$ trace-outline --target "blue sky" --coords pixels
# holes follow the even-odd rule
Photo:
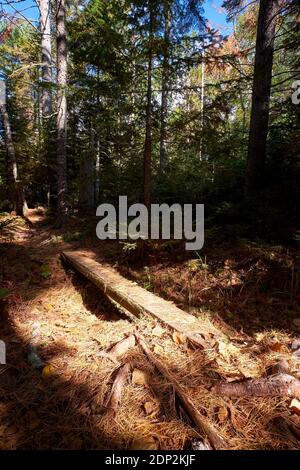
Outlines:
[[[218,29],[223,35],[229,34],[232,30],[232,24],[226,22],[226,12],[222,8],[223,0],[205,0],[204,5],[205,16],[210,24],[214,29]],[[19,3],[14,4],[12,0],[12,4],[25,16],[29,19],[37,21],[38,17],[38,9],[35,0],[25,0]],[[6,5],[2,7],[5,11],[11,14],[15,14],[16,13],[13,7],[7,6]],[[0,10],[2,5],[0,0]]]
[[[231,33],[233,28],[232,27],[232,23],[227,23],[226,18],[226,11],[222,7],[223,0],[205,0],[204,5],[203,3],[206,18],[210,24],[214,29],[218,29],[222,34],[226,35]]]

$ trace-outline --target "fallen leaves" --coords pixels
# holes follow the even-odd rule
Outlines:
[[[240,351],[237,347],[230,343],[226,343],[222,341],[218,340],[217,341],[218,347],[218,351],[225,361],[230,362],[230,360],[240,355]]]
[[[158,337],[162,337],[165,332],[165,331],[160,325],[156,325],[152,330],[152,335]]]
[[[277,352],[281,351],[283,345],[279,342],[277,341],[275,342],[270,345],[270,349],[275,352]]]
[[[141,436],[143,437],[134,440],[131,445],[131,450],[157,450],[158,448],[158,446],[156,440],[151,436]]]
[[[154,349],[154,353],[159,355],[163,355],[164,353],[164,351],[162,347],[158,345],[155,345],[153,351]]]
[[[185,344],[186,340],[186,339],[185,335],[179,332],[175,331],[174,331],[172,335],[173,340],[176,344],[180,345]]]
[[[222,405],[222,406],[219,407],[217,413],[218,420],[220,423],[224,423],[228,417],[228,411],[227,407]]]
[[[300,416],[300,401],[296,398],[292,400],[289,406],[290,410],[294,413]]]
[[[44,366],[42,372],[42,376],[43,378],[47,378],[52,375],[53,375],[54,371],[54,369],[52,365],[51,364],[47,364],[49,365]]]
[[[147,372],[138,369],[134,369],[132,375],[132,383],[135,385],[140,385],[146,387],[150,386],[149,385],[149,378]]]
[[[150,400],[152,401],[148,401],[143,404],[143,408],[147,416],[148,416],[151,418],[153,418],[158,413],[159,409],[159,402],[156,400]]]

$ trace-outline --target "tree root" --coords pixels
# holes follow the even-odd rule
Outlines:
[[[224,395],[232,397],[247,397],[251,396],[255,397],[271,397],[278,396],[283,397],[285,396],[300,399],[300,381],[294,377],[286,373],[279,373],[266,378],[252,379],[240,382],[224,383],[220,383],[214,386],[214,392],[220,395]]]

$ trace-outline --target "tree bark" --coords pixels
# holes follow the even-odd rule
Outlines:
[[[39,108],[39,114],[41,117],[41,125],[39,125],[39,131],[42,151],[47,167],[47,204],[50,208],[52,204],[52,196],[54,192],[55,182],[55,177],[53,169],[55,166],[53,159],[54,156],[52,152],[53,145],[52,138],[52,93],[51,89],[52,79],[52,62],[51,29],[51,4],[50,0],[38,0],[38,4],[40,12],[41,49],[42,73],[42,86],[40,103]]]
[[[276,20],[276,16],[279,10],[279,0],[260,0],[257,28],[254,71],[253,81],[251,111],[246,173],[245,192],[246,196],[251,196],[259,186],[264,172],[268,129],[270,96],[271,88],[273,56],[275,32]]]
[[[205,76],[205,72],[204,51],[204,43],[203,45],[203,49],[201,55],[201,95],[200,100],[201,98],[200,109],[200,129],[201,133],[200,140],[200,146],[199,157],[200,161],[202,161],[203,155],[203,141],[204,121],[204,94]]]
[[[0,111],[2,115],[4,128],[7,151],[8,158],[11,166],[11,179],[13,182],[13,190],[14,194],[13,197],[14,209],[17,215],[22,216],[26,216],[28,209],[26,201],[24,197],[24,193],[23,186],[21,182],[18,178],[18,167],[14,144],[13,141],[12,134],[9,117],[5,103],[0,104]]]
[[[153,8],[151,5],[151,1],[149,1],[149,10],[150,15],[149,32],[149,46],[148,59],[147,82],[147,93],[146,116],[146,130],[144,150],[144,203],[148,209],[151,203],[151,174],[152,152],[152,82],[153,52],[152,47],[153,49],[153,27],[154,17]]]
[[[90,136],[89,149],[82,153],[80,160],[80,166],[79,170],[80,174],[79,191],[79,207],[80,213],[84,214],[93,212],[95,204],[95,187],[94,183],[95,177],[95,163],[97,156],[95,159],[95,131],[92,122],[90,124]]]
[[[57,47],[57,84],[58,88],[57,99],[57,201],[58,225],[63,225],[66,220],[68,210],[67,203],[67,153],[66,149],[67,139],[67,99],[66,95],[67,77],[67,54],[66,31],[66,4],[65,0],[57,0],[56,15]]]
[[[169,0],[165,0],[164,5],[164,52],[162,74],[162,81],[161,86],[162,90],[161,101],[161,110],[160,145],[160,172],[163,172],[165,167],[166,161],[166,150],[167,128],[167,121],[168,99],[169,73],[169,66],[170,68],[169,59],[170,37],[170,5]]]
[[[94,129],[95,135],[96,144],[95,153],[95,172],[94,193],[94,197],[95,205],[97,206],[99,202],[100,198],[100,132],[98,123],[96,123],[95,130]],[[97,66],[97,95],[96,100],[97,106],[97,110],[99,110],[100,106],[100,96],[99,92],[100,84],[100,68],[101,67]]]
[[[94,198],[96,206],[99,202],[100,196],[100,142],[99,135],[97,135],[96,138],[95,158],[95,175],[94,194]]]
[[[52,102],[51,91],[50,87],[52,79],[51,56],[51,38],[50,15],[51,15],[50,0],[39,0],[40,19],[41,41],[42,70],[42,80],[43,84],[42,93],[41,104],[42,116],[44,119],[49,117],[52,112]]]

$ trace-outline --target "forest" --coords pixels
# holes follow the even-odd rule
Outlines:
[[[0,450],[190,450],[300,450],[300,0],[0,0]]]

